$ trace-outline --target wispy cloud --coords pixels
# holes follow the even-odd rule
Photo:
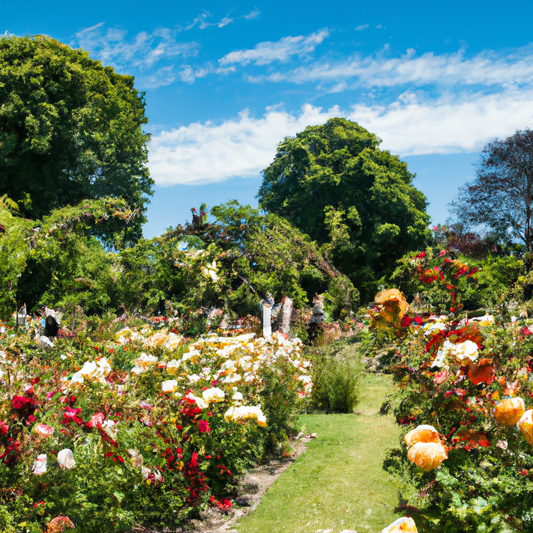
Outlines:
[[[218,21],[216,22],[211,22],[207,20],[209,18],[213,16],[210,12],[206,11],[203,12],[194,19],[192,23],[188,24],[184,29],[186,30],[190,30],[196,27],[202,30],[212,26],[216,27],[221,28],[236,21],[240,19],[245,19],[250,20],[256,18],[260,15],[260,11],[256,8],[255,8],[247,14],[235,17],[230,17],[228,14]]]
[[[370,24],[363,24],[365,25],[361,25],[355,28],[355,31],[362,31],[366,29],[368,29],[369,25]]]
[[[388,50],[372,56],[364,57],[357,55],[350,58],[335,61],[321,59],[295,69],[270,73],[258,78],[275,82],[286,81],[297,83],[306,83],[310,82],[336,85],[344,81],[344,89],[356,87],[389,87],[407,85],[421,86],[428,85],[446,86],[457,85],[469,86],[480,85],[489,86],[498,85],[529,84],[533,82],[533,46],[527,46],[506,55],[490,51],[481,53],[471,58],[465,57],[465,51],[460,49],[457,53],[436,55],[432,52],[417,57],[414,49],[408,49],[403,56],[395,58],[388,57]]]
[[[166,28],[158,28],[151,32],[143,31],[131,36],[121,27],[106,28],[104,21],[76,32],[70,44],[73,47],[79,47],[89,52],[92,57],[101,60],[103,64],[112,66],[122,72],[135,75],[139,86],[143,88],[155,88],[181,81],[190,84],[208,74],[226,74],[235,70],[235,66],[231,65],[226,66],[209,61],[192,66],[183,60],[197,55],[201,45],[197,42],[177,38],[181,32],[197,27],[202,30],[212,26],[221,28],[240,19],[250,20],[257,18],[261,12],[256,8],[243,15],[232,17],[228,14],[214,23],[209,20],[212,15],[206,11],[197,16],[190,24],[184,27]]]
[[[242,18],[248,19],[248,20],[257,18],[261,13],[260,12],[257,8],[254,8],[253,10],[248,13],[248,14],[243,16]]]
[[[312,52],[331,33],[327,30],[322,30],[307,36],[286,37],[274,42],[270,41],[258,43],[253,49],[233,51],[218,60],[221,65],[237,64],[246,65],[250,63],[257,65],[267,65],[277,61],[282,62],[286,62],[294,56],[304,56]]]
[[[382,147],[402,156],[437,153],[471,152],[480,150],[482,146],[495,137],[508,136],[516,130],[533,124],[533,89],[522,91],[510,89],[501,94],[477,95],[454,99],[446,96],[434,101],[419,101],[414,93],[407,93],[389,105],[372,105],[360,104],[344,110],[337,106],[326,110],[306,104],[299,113],[291,114],[277,108],[268,109],[264,116],[254,119],[246,109],[237,118],[219,123],[210,122],[193,124],[154,135],[150,144],[149,163],[151,174],[159,185],[192,184],[219,182],[235,177],[257,177],[262,169],[269,165],[275,154],[277,144],[286,136],[294,135],[309,125],[323,123],[333,116],[343,116],[359,123],[370,131],[377,132],[383,140]]]
[[[150,68],[163,59],[179,57],[185,57],[196,54],[199,46],[197,42],[183,42],[176,39],[179,30],[164,28],[159,28],[150,33],[143,31],[128,39],[126,30],[119,28],[112,28],[104,29],[105,22],[94,25],[77,32],[71,45],[80,47],[88,51],[95,57],[99,59],[105,64],[111,64],[118,68],[133,68],[145,69]]]
[[[175,82],[176,78],[176,74],[172,65],[168,65],[170,66],[162,67],[150,73],[144,74],[138,77],[137,80],[138,84],[144,88],[158,88],[158,87],[170,85]]]

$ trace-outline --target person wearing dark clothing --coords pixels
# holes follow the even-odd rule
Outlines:
[[[49,338],[57,337],[57,336],[59,329],[58,324],[56,320],[53,316],[47,316],[46,319],[44,332],[44,336],[48,337]]]

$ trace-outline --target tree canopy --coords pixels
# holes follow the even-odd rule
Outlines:
[[[180,226],[164,235],[161,239],[188,242],[191,250],[196,249],[209,250],[206,260],[216,260],[220,279],[217,283],[219,290],[218,302],[214,298],[210,304],[224,306],[237,310],[242,315],[254,312],[260,301],[271,294],[278,303],[284,295],[292,297],[296,306],[308,305],[317,293],[329,292],[331,296],[330,306],[332,314],[345,317],[358,302],[359,295],[349,280],[339,272],[310,239],[286,220],[273,214],[263,214],[257,210],[233,201],[212,208],[210,222],[203,205],[198,213],[194,212],[192,223]]]
[[[323,125],[309,127],[294,137],[288,137],[279,145],[274,161],[263,172],[263,180],[258,196],[262,208],[285,218],[320,244],[325,246],[324,250],[331,255],[336,266],[351,278],[355,285],[361,288],[375,280],[394,265],[395,261],[407,252],[423,246],[429,235],[425,196],[412,185],[414,175],[408,171],[406,164],[389,152],[379,149],[380,139],[356,123],[340,118],[333,118]]]
[[[141,233],[141,225],[145,220],[143,215],[153,184],[147,166],[147,143],[150,136],[141,130],[146,123],[144,95],[134,88],[134,77],[121,75],[91,58],[81,49],[75,50],[47,36],[21,37],[0,37],[0,194],[6,194],[18,203],[23,215],[33,219],[40,218],[61,207],[76,204],[83,200],[107,197],[123,198],[131,208],[138,210],[128,230],[131,238],[136,239]],[[103,236],[117,229],[102,227]]]
[[[525,129],[505,139],[497,139],[486,145],[482,152],[481,159],[477,167],[476,179],[460,188],[458,197],[451,203],[452,210],[460,221],[468,227],[484,226],[492,231],[493,237],[506,241],[519,241],[529,253],[533,251],[532,215],[533,201],[533,131]]]
[[[40,220],[30,220],[20,216],[18,206],[5,196],[0,199],[0,283],[3,289],[0,295],[0,317],[12,312],[16,303],[25,304],[32,310],[41,304],[54,305],[60,303],[64,310],[80,305],[88,312],[102,312],[106,306],[111,305],[117,276],[112,264],[117,254],[106,252],[100,241],[91,235],[96,228],[105,224],[108,228],[119,227],[134,214],[123,199],[107,198],[88,200],[74,207],[68,206],[55,210]]]

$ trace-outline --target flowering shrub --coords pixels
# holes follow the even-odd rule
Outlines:
[[[207,336],[188,343],[174,331],[148,328],[124,328],[108,341],[94,344],[84,336],[57,340],[54,347],[44,352],[26,335],[0,335],[0,520],[6,515],[5,531],[66,531],[74,524],[77,532],[123,531],[137,525],[174,527],[203,507],[213,505],[225,509],[232,505],[226,497],[235,479],[264,455],[266,449],[284,438],[292,410],[310,394],[309,363],[301,356],[299,340],[288,341],[277,335],[270,339],[256,338],[253,334],[230,337]]]
[[[458,296],[454,292],[461,276],[467,276],[471,270],[468,266],[455,264],[454,283],[440,275],[430,283],[441,283],[451,294],[449,309],[453,312],[445,316],[416,317],[410,311],[399,321],[391,321],[391,330],[397,338],[398,346],[390,368],[396,383],[396,391],[390,401],[398,423],[408,431],[401,449],[392,450],[385,465],[405,482],[403,494],[409,496],[404,511],[414,517],[418,526],[425,532],[531,531],[533,496],[533,449],[531,443],[531,407],[533,403],[533,336],[526,320],[509,322],[507,314],[459,320],[454,313],[459,304]]]
[[[435,255],[431,248],[414,256],[406,256],[399,261],[399,265],[391,277],[391,281],[397,284],[407,294],[416,295],[414,302],[416,306],[435,313],[456,313],[464,308],[465,304],[476,300],[475,295],[479,290],[477,280],[480,268],[467,265],[454,250],[443,250]]]

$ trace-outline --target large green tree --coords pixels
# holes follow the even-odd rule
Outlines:
[[[390,152],[379,149],[380,140],[355,122],[340,118],[333,118],[323,125],[309,127],[294,137],[287,137],[279,145],[274,161],[263,172],[263,180],[258,196],[262,208],[285,218],[322,245],[339,269],[349,276],[366,298],[374,290],[376,281],[391,270],[396,260],[408,251],[422,247],[429,236],[426,197],[412,185],[414,175],[408,171],[406,164]]]
[[[136,213],[128,227],[129,237],[135,239],[140,236],[144,213],[153,184],[147,166],[147,144],[150,136],[141,130],[146,123],[144,95],[134,88],[134,77],[121,75],[91,58],[81,49],[75,50],[47,36],[23,37],[0,37],[0,195],[5,194],[20,204],[22,214],[30,218],[41,218],[59,207],[76,204],[83,200],[107,197],[123,198]],[[118,229],[103,226],[100,230],[103,236]]]
[[[75,207],[68,206],[54,210],[40,220],[31,220],[20,216],[18,206],[5,196],[0,198],[0,293],[0,315],[2,319],[10,315],[18,305],[26,304],[30,311],[43,304],[60,307],[65,310],[71,310],[80,304],[87,313],[101,313],[107,308],[116,304],[116,288],[119,272],[115,253],[106,252],[100,241],[93,236],[95,228],[105,224],[110,228],[118,228],[133,215],[123,199],[107,198],[87,200]]]

